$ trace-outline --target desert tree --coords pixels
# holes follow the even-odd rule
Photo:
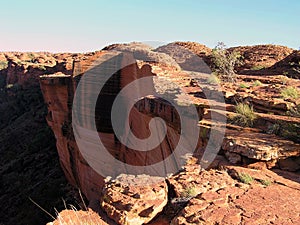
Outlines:
[[[214,71],[223,79],[230,82],[234,82],[236,78],[235,67],[237,66],[242,65],[242,58],[241,54],[237,51],[236,50],[230,51],[226,48],[226,46],[223,42],[219,42],[212,52],[212,60],[214,68]]]

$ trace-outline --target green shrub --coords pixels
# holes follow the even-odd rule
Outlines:
[[[265,68],[265,66],[260,65],[256,65],[252,67],[251,66],[251,70],[260,70]]]
[[[226,81],[233,82],[236,80],[236,75],[234,70],[236,65],[237,66],[242,65],[241,61],[242,57],[239,52],[235,51],[229,52],[226,48],[225,44],[221,42],[213,49],[212,54],[212,61],[214,64],[214,70],[226,80]]]
[[[299,98],[299,93],[297,88],[293,87],[287,87],[282,90],[281,91],[281,96],[285,99],[290,98],[295,99]]]
[[[212,74],[207,78],[207,83],[212,84],[219,84],[220,82],[220,80],[216,75]]]
[[[288,117],[289,116],[296,117],[300,118],[300,104],[292,108],[288,111],[287,112]]]
[[[198,192],[197,194],[197,190],[195,186],[189,186],[191,187],[187,187],[181,194],[181,197],[187,198],[191,198],[197,196]]]
[[[280,129],[278,133],[281,136],[289,140],[291,140],[295,142],[300,143],[300,124],[288,122],[281,122],[280,125]],[[293,117],[295,117],[300,118],[300,105],[298,105],[288,110],[290,111],[287,111],[286,115]]]
[[[252,178],[249,174],[243,173],[238,173],[238,177],[240,181],[246,184],[249,184],[254,181],[253,176]]]
[[[281,75],[279,78],[282,84],[285,85],[289,79],[287,76],[287,72],[282,73],[285,75]]]
[[[262,86],[262,84],[259,80],[255,80],[257,81],[254,81],[253,85],[254,87],[261,86]]]
[[[236,107],[236,112],[238,114],[233,117],[233,123],[234,123],[240,126],[249,127],[253,126],[254,122],[257,117],[255,113],[254,112],[253,107],[250,107],[249,105],[242,103],[238,103]]]
[[[248,84],[242,83],[240,84],[240,88],[244,88],[248,89],[250,86]]]
[[[280,131],[281,127],[280,124],[277,123],[273,124],[267,127],[269,128],[267,129],[266,133],[270,134],[274,134],[278,135]]]
[[[262,185],[267,186],[271,185],[272,182],[269,180],[259,180]]]

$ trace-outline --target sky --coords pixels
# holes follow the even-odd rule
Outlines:
[[[85,52],[99,50],[109,44],[136,41],[144,42],[149,41],[167,42],[180,41],[195,41],[210,47],[216,46],[218,42],[223,41],[228,47],[243,45],[268,44],[277,44],[299,49],[300,45],[300,0],[283,1],[269,0],[152,0],[145,1],[141,0],[50,0],[46,1],[42,0],[0,0],[0,51],[38,51],[61,52]]]

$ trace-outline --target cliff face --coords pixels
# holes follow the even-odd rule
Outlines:
[[[72,134],[71,119],[71,106],[74,92],[72,78],[71,76],[63,75],[57,75],[52,77],[44,77],[40,79],[41,88],[46,103],[48,107],[48,114],[46,118],[48,124],[54,132],[56,140],[56,145],[58,152],[61,165],[68,180],[72,185],[80,187],[83,193],[85,193],[88,198],[92,198],[96,197],[102,184],[103,180],[96,172],[91,169],[81,155],[76,144]],[[100,183],[94,183],[98,181]]]
[[[224,222],[217,218],[208,216],[206,220],[196,217],[197,213],[216,215],[220,208],[224,213],[224,221],[230,221],[234,217],[232,224],[239,224],[244,220],[252,221],[252,216],[246,218],[241,212],[243,207],[252,214],[252,208],[249,204],[254,199],[253,209],[259,209],[259,215],[264,223],[268,223],[270,218],[266,218],[267,205],[271,205],[278,193],[285,192],[299,197],[299,184],[282,178],[267,169],[275,168],[276,173],[281,174],[292,180],[299,181],[297,174],[281,171],[300,172],[300,145],[290,141],[295,137],[299,141],[298,131],[288,134],[290,127],[298,127],[300,123],[299,118],[286,115],[299,104],[299,99],[281,98],[280,91],[288,86],[300,87],[300,80],[287,78],[283,84],[281,76],[265,77],[237,75],[237,83],[222,82],[222,87],[217,87],[224,95],[227,109],[220,107],[218,100],[210,102],[216,109],[211,108],[204,90],[215,90],[216,86],[208,85],[207,74],[202,77],[203,83],[197,83],[185,71],[169,66],[148,62],[131,62],[127,52],[119,53],[111,51],[103,51],[75,61],[73,65],[73,76],[60,73],[40,77],[40,84],[48,109],[47,122],[54,132],[61,165],[68,180],[75,186],[79,187],[89,200],[101,200],[95,204],[100,212],[103,220],[106,216],[115,221],[107,224],[151,224],[154,217],[161,219],[167,224],[181,224],[191,218],[198,224],[217,221]],[[198,115],[199,137],[194,156],[180,172],[159,183],[151,183],[153,176],[134,176],[129,172],[115,180],[105,181],[105,173],[101,173],[89,159],[94,158],[104,171],[115,172],[112,176],[117,175],[122,169],[118,163],[105,161],[105,156],[99,159],[86,150],[100,139],[111,156],[117,161],[122,161],[126,170],[132,166],[143,166],[141,173],[146,173],[143,168],[168,158],[171,155],[179,142],[183,127],[193,128],[187,123],[181,123],[179,113],[166,101],[153,96],[141,97],[130,110],[123,104],[119,116],[130,111],[128,123],[130,127],[125,129],[123,136],[128,139],[130,130],[137,138],[143,139],[150,136],[150,121],[155,117],[161,118],[167,123],[166,136],[158,146],[149,151],[137,151],[122,144],[114,132],[111,113],[114,101],[127,85],[141,78],[152,78],[151,87],[161,91],[167,88],[157,78],[163,77],[174,82],[191,96],[193,102],[196,106]],[[202,156],[211,135],[214,144],[221,140],[222,145],[218,156],[210,166],[215,169],[207,171],[201,169]],[[253,105],[255,118],[251,128],[233,120],[243,114],[235,110],[236,102],[243,102]],[[296,221],[298,210],[292,211],[295,207],[287,205],[279,199],[275,204],[282,205],[284,209],[271,211],[275,218],[281,218],[287,208],[290,213],[288,217]],[[212,120],[213,113],[226,116],[230,123]],[[217,135],[212,135],[212,131],[220,131],[223,126],[226,137],[219,140]],[[180,162],[174,160],[168,166],[176,170],[180,169]],[[96,132],[76,133],[81,129],[91,130],[95,124]],[[104,80],[105,85],[99,90],[98,78]],[[243,180],[242,174],[250,174],[250,181]],[[106,65],[104,74],[102,67],[97,68],[99,63]],[[271,184],[270,192],[264,190]],[[172,98],[183,99],[174,94]],[[148,142],[141,147],[146,150]],[[246,89],[236,84],[245,84]],[[94,94],[97,94],[97,100],[93,101]],[[93,63],[102,57],[97,65]],[[275,223],[285,222],[274,219]],[[288,184],[293,190],[287,190]],[[72,114],[75,106],[76,115]],[[78,98],[78,90],[82,92]],[[245,166],[232,166],[232,164]],[[124,94],[124,98],[130,97]],[[272,111],[272,115],[266,113]],[[156,123],[154,128],[158,128]]]
[[[211,122],[205,120],[211,120],[209,107],[204,96],[203,90],[197,85],[193,87],[192,81],[184,72],[144,63],[134,63],[128,64],[128,57],[125,57],[125,53],[120,54],[107,51],[103,51],[74,62],[73,69],[73,75],[57,74],[42,76],[40,80],[41,89],[48,107],[47,121],[55,134],[61,164],[68,180],[74,185],[79,187],[88,199],[98,199],[101,194],[101,190],[104,184],[104,178],[92,168],[86,160],[89,155],[82,155],[74,137],[72,123],[72,107],[74,95],[82,78],[88,73],[96,73],[95,77],[88,81],[81,99],[82,106],[79,113],[84,115],[94,110],[88,108],[91,104],[90,100],[97,90],[97,69],[94,63],[99,57],[109,58],[110,55],[116,54],[114,58],[105,62],[109,68],[116,68],[115,74],[108,74],[109,78],[100,92],[95,109],[95,115],[89,115],[94,117],[98,132],[96,136],[91,134],[81,138],[82,146],[88,146],[100,138],[109,153],[116,159],[128,165],[139,166],[146,166],[162,161],[172,154],[178,143],[181,129],[180,118],[172,106],[159,98],[148,97],[142,99],[131,109],[129,119],[130,129],[134,135],[141,139],[146,138],[150,135],[149,122],[154,117],[163,118],[167,124],[167,134],[164,140],[155,148],[150,151],[137,151],[125,146],[117,139],[113,131],[111,121],[111,111],[113,102],[120,91],[129,83],[143,77],[167,76],[171,80],[173,79],[185,89],[193,95],[193,100],[197,107],[199,120],[204,119],[199,128],[204,130],[200,136],[195,149],[202,151],[209,136]],[[262,141],[249,156],[247,147],[244,152],[240,151],[237,140],[233,146],[232,139],[241,139],[241,146],[248,143],[237,131],[232,137],[232,130],[227,130],[222,149],[229,160],[235,163],[242,163],[256,161],[266,161],[268,168],[275,166],[278,160],[283,160],[290,157],[299,157],[299,146],[295,145],[296,150],[291,153],[285,150],[283,155],[277,154],[281,151],[279,145],[272,148],[263,140],[268,139],[284,143],[285,149],[294,142],[286,142],[269,134],[261,135],[257,129],[250,134]],[[274,108],[279,107],[275,100],[270,100],[268,92],[264,91],[269,85],[253,88],[256,94],[252,96],[252,92],[239,90],[236,85],[224,83],[222,89],[225,93],[225,101],[229,103],[240,99],[250,101],[254,108],[263,112]],[[264,114],[259,114],[258,123],[254,125],[262,132],[268,133],[271,126],[276,126],[276,116],[268,116]],[[100,162],[105,165],[106,170],[118,172],[119,164],[108,163],[104,160]],[[180,163],[175,161],[169,166],[175,170],[180,168]],[[254,79],[253,77],[239,76],[240,82]],[[282,120],[292,124],[291,118],[277,116]],[[275,98],[280,102],[280,106],[293,103]],[[285,107],[274,112],[283,114],[289,109]],[[266,78],[268,83],[279,82],[275,79]],[[264,103],[263,108],[257,103],[256,98]],[[227,110],[235,109],[233,105],[228,104]],[[87,122],[87,126],[92,127],[91,122]],[[152,84],[154,88],[158,83]],[[273,164],[267,162],[272,160]],[[261,79],[262,83],[266,81]]]
[[[131,130],[137,137],[142,138],[148,137],[150,133],[148,125],[153,116],[158,116],[164,119],[173,126],[167,126],[167,135],[163,142],[149,152],[137,151],[128,148],[116,140],[110,120],[110,113],[114,96],[125,86],[136,79],[149,76],[154,76],[149,65],[144,65],[140,67],[135,63],[123,67],[122,64],[126,64],[127,57],[121,57],[120,64],[120,70],[110,79],[100,93],[96,108],[96,115],[100,115],[99,119],[95,118],[99,137],[107,149],[115,158],[127,164],[140,166],[147,165],[151,165],[168,157],[175,148],[178,142],[180,134],[180,119],[171,105],[162,100],[147,98],[140,100],[130,112],[129,122]],[[96,56],[85,60],[74,62],[74,76],[66,75],[60,73],[49,75],[41,76],[40,80],[40,84],[43,95],[48,108],[47,122],[54,132],[56,139],[56,144],[60,159],[61,164],[67,178],[73,185],[78,186],[88,199],[98,199],[101,194],[101,190],[104,184],[104,178],[97,173],[87,162],[82,155],[76,143],[72,129],[72,105],[75,92],[79,82],[83,75],[93,63]],[[88,99],[95,86],[91,85],[86,91],[83,98]],[[107,165],[112,171],[117,169],[115,164]],[[176,169],[181,166],[175,161],[172,167]],[[112,62],[113,66],[117,62]]]

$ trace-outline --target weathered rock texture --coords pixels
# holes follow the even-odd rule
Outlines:
[[[96,105],[96,110],[101,116],[99,121],[96,116],[96,123],[100,138],[111,154],[118,159],[128,164],[135,165],[148,165],[162,160],[170,155],[175,146],[178,141],[179,133],[179,128],[178,117],[170,105],[162,101],[156,101],[153,99],[145,99],[137,104],[137,108],[131,110],[129,123],[134,134],[140,137],[147,137],[149,133],[148,123],[155,114],[174,124],[167,129],[167,136],[161,144],[150,152],[137,152],[127,148],[121,144],[116,144],[114,135],[110,121],[110,114],[112,102],[110,93],[117,94],[122,88],[132,81],[143,76],[153,76],[150,66],[145,65],[140,68],[135,64],[133,64],[124,68],[120,71],[108,82],[108,86],[104,88],[100,95],[100,102]],[[42,76],[40,80],[42,91],[49,110],[47,117],[47,122],[54,131],[57,141],[57,147],[60,157],[60,161],[68,179],[73,185],[77,185],[89,199],[98,198],[101,194],[101,189],[103,185],[103,178],[93,170],[82,156],[74,139],[72,131],[71,119],[72,109],[72,102],[78,79],[87,69],[93,61],[93,58],[85,61],[75,63],[74,73],[78,76],[73,77],[68,75],[58,74]],[[179,164],[174,160],[174,168],[178,168]],[[113,169],[115,169],[114,165],[107,165]],[[159,105],[161,105],[161,110],[157,110]],[[89,93],[84,96],[88,99]],[[102,104],[101,98],[106,104]],[[88,90],[93,90],[93,86]],[[121,63],[118,67],[122,68]]]
[[[64,210],[59,213],[58,217],[55,221],[47,223],[47,225],[57,225],[66,224],[64,225],[79,224],[100,225],[104,225],[113,224],[111,223],[107,223],[106,221],[102,220],[100,216],[95,212],[93,212],[90,208],[88,211],[78,210],[80,211],[70,210]]]
[[[252,70],[257,70],[265,68],[272,66],[276,63],[283,59],[293,52],[293,49],[284,46],[272,45],[256,45],[254,46],[241,46],[237,47],[229,48],[229,51],[236,51],[240,53],[243,57],[243,62],[244,64],[237,70],[239,71],[247,69]]]
[[[293,182],[283,178],[272,172],[266,170],[260,171],[237,167],[228,167],[229,175],[224,171],[217,171],[213,170],[197,173],[185,171],[170,179],[171,184],[174,186],[176,193],[181,193],[190,190],[184,185],[189,185],[189,181],[195,182],[192,185],[194,196],[182,210],[171,222],[172,225],[182,224],[229,224],[233,225],[244,224],[295,224],[299,223],[299,206],[298,202],[291,202],[293,198],[298,198],[300,195],[299,183]],[[239,182],[239,174],[249,174],[253,179],[252,184],[246,184]],[[264,185],[263,181],[269,181],[268,186]]]
[[[275,135],[266,134],[260,133],[242,133],[238,131],[232,132],[227,132],[225,139],[224,138],[222,149],[227,152],[241,155],[251,159],[254,159],[262,161],[268,161],[280,159],[285,159],[290,157],[295,156],[295,157],[300,156],[300,145],[284,139],[279,138]]]
[[[299,79],[300,77],[300,51],[298,50],[299,51],[295,51],[280,61],[276,63],[272,66],[264,71],[265,73],[270,74],[284,74],[289,77],[293,77]]]
[[[101,204],[102,208],[107,212],[108,216],[115,220],[118,224],[131,225],[141,225],[149,222],[159,213],[163,210],[168,201],[167,183],[161,178],[145,176],[140,176],[136,177],[127,175],[124,175],[118,179],[107,184],[106,185],[103,190],[103,194]]]
[[[80,188],[88,199],[101,199],[101,206],[113,220],[121,224],[137,224],[148,223],[161,211],[157,219],[172,221],[172,224],[255,224],[255,219],[260,224],[287,224],[298,223],[299,213],[298,203],[292,202],[282,193],[290,193],[293,198],[299,197],[299,186],[297,178],[291,178],[297,182],[283,180],[267,170],[257,173],[249,168],[279,168],[299,173],[299,145],[288,139],[289,135],[283,135],[290,126],[298,127],[299,118],[288,116],[287,112],[299,104],[299,99],[282,98],[280,92],[288,86],[300,87],[299,80],[291,79],[280,76],[268,77],[237,75],[237,83],[222,83],[221,87],[209,85],[207,81],[208,75],[203,76],[202,83],[198,84],[183,70],[155,62],[139,62],[124,66],[127,60],[124,55],[131,51],[125,53],[121,53],[106,51],[98,52],[85,58],[77,58],[73,66],[73,75],[55,74],[41,77],[40,83],[48,109],[47,121],[55,133],[61,164],[69,181]],[[111,106],[115,96],[125,86],[136,79],[147,76],[154,77],[153,88],[164,89],[158,80],[162,77],[174,82],[191,96],[199,114],[200,137],[195,155],[200,159],[216,121],[211,121],[211,113],[215,112],[220,115],[224,115],[229,119],[237,115],[234,108],[237,101],[253,105],[257,117],[252,128],[244,128],[237,124],[226,124],[219,123],[217,127],[226,127],[225,138],[220,152],[225,158],[219,159],[212,165],[226,169],[205,171],[195,162],[187,167],[181,172],[168,179],[168,192],[165,181],[158,186],[145,185],[141,187],[116,181],[105,184],[104,179],[91,168],[78,149],[72,132],[72,102],[78,83],[96,59],[109,53],[119,57],[108,64],[115,68],[122,68],[113,75],[101,92],[96,107],[96,122],[98,134],[110,153],[117,159],[131,165],[148,165],[162,160],[171,154],[178,141],[180,126],[178,115],[170,105],[163,100],[150,96],[139,101],[131,111],[129,120],[131,130],[137,137],[144,138],[149,135],[148,122],[156,115],[167,121],[167,135],[163,142],[150,152],[138,152],[127,148],[115,139],[110,119]],[[256,46],[251,49],[255,52],[249,56],[249,67],[260,65],[259,57],[263,59],[264,65],[268,66],[290,53],[288,48],[269,49],[270,46]],[[224,93],[226,109],[210,109],[204,90],[212,90],[218,88]],[[250,174],[253,179],[251,184],[243,184],[240,173]],[[180,63],[180,57],[176,62],[186,70],[193,69],[193,61]],[[245,169],[238,167],[228,167],[225,157],[232,163],[250,167]],[[88,100],[94,87],[92,83],[85,96]],[[176,212],[170,216],[166,210],[171,207]],[[273,208],[273,202],[281,206],[278,212]],[[111,46],[107,50],[121,48],[125,46]],[[179,169],[179,163],[174,161],[173,167]],[[152,50],[147,49],[147,55],[152,57]],[[107,165],[107,168],[116,169],[115,165]],[[171,201],[166,204],[167,192]],[[182,43],[180,45],[190,49],[194,49]],[[236,85],[241,83],[247,84],[246,87]],[[218,107],[219,102],[211,103]],[[270,186],[265,180],[273,182]],[[87,142],[92,139],[82,138]],[[260,80],[257,86],[253,83]],[[267,113],[272,111],[273,115]],[[179,95],[178,100],[182,100]]]

